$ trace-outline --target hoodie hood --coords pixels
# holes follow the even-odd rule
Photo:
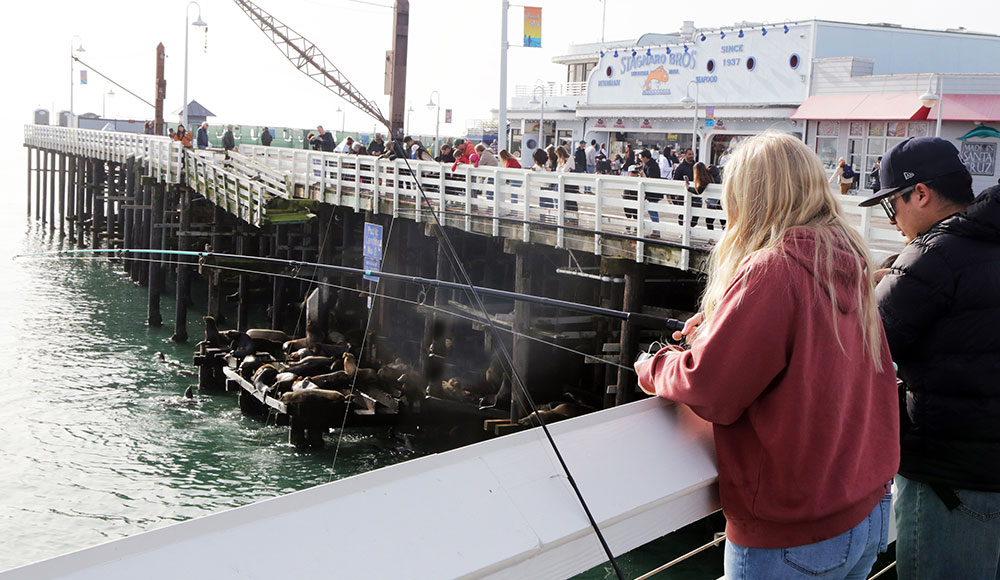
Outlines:
[[[1000,243],[1000,184],[989,188],[980,193],[967,209],[943,220],[938,226],[941,230],[958,236],[995,243]]]
[[[838,310],[844,314],[855,312],[861,307],[858,301],[859,290],[862,283],[861,272],[862,258],[851,249],[847,242],[836,236],[834,245],[831,250],[833,294]],[[809,273],[826,295],[831,296],[831,290],[827,278],[825,263],[828,250],[819,247],[816,237],[816,231],[810,228],[799,227],[790,229],[785,235],[782,244],[782,250],[786,256],[800,265]]]

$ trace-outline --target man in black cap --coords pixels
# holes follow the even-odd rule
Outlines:
[[[898,577],[905,580],[952,578],[999,578],[1000,548],[1000,187],[991,187],[974,199],[971,178],[952,143],[936,137],[909,138],[891,149],[883,158],[880,174],[882,189],[861,203],[862,207],[881,203],[889,219],[909,242],[875,289],[879,309],[892,355],[904,384],[901,388],[901,465],[896,480],[899,496],[896,504]]]

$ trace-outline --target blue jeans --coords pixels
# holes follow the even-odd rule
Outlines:
[[[898,578],[904,580],[937,579],[948,578],[968,580],[996,580],[1000,578],[1000,493],[954,489],[961,505],[950,511],[929,485],[897,475],[895,479],[898,492],[895,515],[898,532],[896,551]]]
[[[727,539],[724,564],[726,580],[774,580],[815,578],[845,580],[864,580],[870,572],[879,552],[887,550],[891,495],[887,494],[876,506],[870,514],[855,527],[835,537],[812,544],[788,548],[745,548]]]

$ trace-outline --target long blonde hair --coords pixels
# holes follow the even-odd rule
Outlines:
[[[702,309],[709,325],[728,286],[749,256],[761,250],[780,248],[785,235],[791,228],[802,227],[813,230],[816,243],[814,260],[817,276],[816,284],[822,284],[830,297],[834,321],[838,315],[834,251],[843,246],[857,256],[858,283],[857,298],[863,333],[863,343],[878,368],[882,368],[881,322],[875,302],[872,260],[865,242],[857,231],[846,222],[838,201],[831,192],[821,160],[804,143],[787,133],[769,131],[741,142],[727,162],[722,197],[728,225],[712,253],[708,282],[702,301]]]

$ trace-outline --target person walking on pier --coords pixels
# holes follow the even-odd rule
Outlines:
[[[268,147],[272,143],[273,137],[269,128],[265,126],[262,130],[260,137],[260,141],[263,146]]]
[[[578,145],[578,147],[574,153],[574,168],[570,171],[575,172],[583,173],[587,171],[587,152],[586,150],[587,144],[585,140],[581,140]]]
[[[936,137],[907,138],[884,155],[880,173],[882,189],[861,202],[862,206],[880,205],[908,242],[875,290],[888,343],[902,379],[900,401],[903,407],[901,430],[902,459],[896,481],[898,496],[895,512],[898,533],[896,545],[898,577],[902,580],[991,579],[1000,578],[1000,381],[997,376],[1000,361],[1000,186],[989,188],[974,199],[971,177],[952,142]]]
[[[688,405],[696,414],[714,424],[721,502],[727,521],[724,567],[727,580],[821,577],[827,579],[864,579],[888,542],[890,482],[899,464],[898,411],[895,374],[875,299],[872,262],[863,237],[847,221],[817,155],[790,133],[766,132],[742,142],[729,160],[722,198],[729,225],[714,250],[701,312],[673,337],[691,341],[690,351],[670,346],[635,364],[642,390]]]
[[[684,158],[681,162],[674,166],[672,177],[673,180],[684,181],[682,180],[694,181],[694,172],[695,156],[693,150],[689,148],[690,149],[685,150]]]
[[[233,127],[230,123],[227,127],[226,131],[223,136],[222,141],[222,145],[226,152],[232,151],[234,150],[238,151],[236,146],[235,139],[233,132]]]
[[[596,140],[592,139],[589,145],[585,148],[586,158],[586,172],[593,175],[596,171],[597,157],[599,149]]]
[[[206,120],[199,127],[197,134],[196,144],[198,149],[207,149],[209,145],[208,124]]]

